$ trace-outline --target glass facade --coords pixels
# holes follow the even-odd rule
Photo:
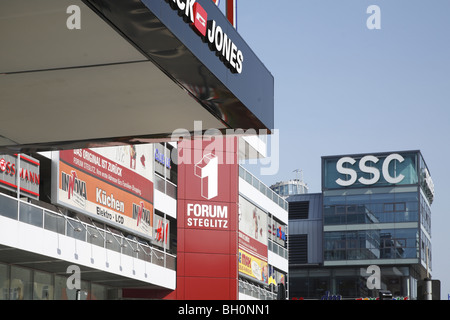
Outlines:
[[[373,190],[362,190],[358,193],[355,189],[353,192],[327,192],[324,194],[333,194],[328,196],[324,196],[323,205],[324,225],[370,224],[383,223],[414,222],[418,222],[419,218],[419,195],[417,187],[398,188],[392,187],[388,188],[381,188]]]
[[[420,151],[407,151],[409,152],[384,153],[369,155],[357,155],[326,157],[322,159],[323,194],[324,262],[330,265],[338,265],[337,261],[366,261],[370,263],[380,259],[396,259],[415,259],[410,263],[419,263],[420,258],[424,265],[431,265],[431,212],[430,207],[434,194],[434,185]]]
[[[0,300],[76,300],[76,290],[67,290],[67,281],[68,277],[17,266],[0,263]],[[110,287],[97,284],[86,281],[81,281],[81,290],[80,299],[85,300],[102,300],[107,299],[114,289]]]
[[[427,167],[419,150],[393,153],[381,153],[370,155],[350,155],[322,157],[322,183],[321,204],[316,206],[309,197],[288,198],[290,205],[289,219],[290,225],[289,251],[293,254],[321,251],[321,258],[302,264],[289,264],[289,287],[291,299],[334,299],[338,297],[344,299],[377,298],[379,290],[389,290],[395,299],[419,299],[421,294],[420,281],[427,277],[432,265],[431,234],[431,205],[434,199],[434,185]],[[372,273],[367,271],[369,266],[378,266],[380,271],[380,288],[375,289],[367,282]],[[311,218],[306,215],[300,217],[294,210],[302,202],[307,202],[306,208],[313,208],[310,213]],[[318,233],[323,245],[317,246],[318,241],[306,241]],[[307,240],[294,247],[294,238],[303,236]]]
[[[434,197],[434,186],[429,172],[419,150],[408,152],[322,157],[322,180],[323,262],[317,267],[296,267],[290,269],[290,298],[320,299],[328,294],[351,299],[361,297],[377,297],[378,290],[369,289],[366,282],[369,276],[367,269],[370,264],[380,266],[381,280],[381,290],[389,290],[395,296],[417,299],[418,281],[426,277],[427,267],[431,270],[431,211],[430,207]]]
[[[363,267],[347,267],[345,268],[307,268],[290,270],[290,299],[322,299],[328,295],[337,295],[342,299],[377,298],[377,291],[367,289],[367,269]],[[414,300],[416,297],[415,293],[417,289],[417,275],[414,269],[406,266],[382,266],[380,269],[381,276],[380,283],[382,290],[389,290],[395,299],[403,299],[407,297]]]
[[[421,195],[417,186],[408,186],[406,187],[389,187],[358,189],[350,191],[337,190],[324,192],[323,203],[324,239],[324,261],[356,260],[393,259],[417,259],[421,256],[420,245],[423,234],[419,232],[419,220],[429,220],[423,216],[429,216],[429,207]],[[342,230],[330,231],[330,226],[337,228],[342,225]],[[349,225],[355,226],[350,230],[346,230]]]
[[[367,230],[350,231],[328,232],[324,234],[324,261],[339,260],[361,260],[384,259],[398,259],[419,258],[418,245],[419,236],[417,228],[408,229],[404,229],[389,229]]]
[[[429,201],[419,186],[406,186],[404,187],[390,187],[358,189],[344,191],[340,190],[324,191],[323,204],[324,239],[324,261],[329,262],[347,260],[400,259],[419,259],[431,269],[431,211]],[[347,230],[348,226],[352,226],[351,230]],[[329,228],[334,228],[332,232]]]

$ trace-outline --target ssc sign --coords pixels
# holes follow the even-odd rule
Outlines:
[[[336,164],[336,171],[342,174],[350,177],[347,179],[340,178],[336,179],[336,183],[341,186],[345,187],[353,185],[357,181],[364,185],[372,185],[377,183],[382,175],[386,182],[390,184],[396,184],[401,182],[404,178],[404,174],[391,175],[389,168],[395,162],[402,163],[405,159],[399,154],[395,153],[387,156],[382,162],[381,171],[375,165],[381,160],[373,155],[367,155],[361,158],[358,165],[359,170],[358,171],[348,166],[354,166],[357,161],[351,157],[343,157],[338,160]],[[371,177],[369,178],[362,176],[357,176],[362,173],[368,173]]]

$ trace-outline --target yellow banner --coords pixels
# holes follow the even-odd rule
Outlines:
[[[267,261],[264,261],[240,249],[239,250],[239,272],[249,276],[263,282],[268,283],[268,265]]]

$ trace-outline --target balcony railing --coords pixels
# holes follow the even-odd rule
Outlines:
[[[172,270],[176,270],[176,256],[170,254],[119,234],[114,233],[80,221],[64,215],[10,196],[0,193],[0,215],[6,217],[13,219],[41,228],[83,241],[111,250],[143,260]]]
[[[266,289],[255,285],[241,279],[239,279],[239,292],[244,294],[255,298],[259,300],[276,300],[277,298],[277,293],[273,292],[270,291]]]
[[[268,243],[268,249],[274,253],[286,259],[288,259],[288,250],[285,248],[276,243],[271,240],[269,240]]]
[[[241,166],[239,166],[239,176],[247,182],[257,189],[267,197],[278,205],[282,208],[287,211],[288,209],[288,202],[276,193],[257,178],[251,174],[251,173]]]

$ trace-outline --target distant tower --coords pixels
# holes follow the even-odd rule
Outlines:
[[[278,182],[269,187],[279,195],[284,198],[288,197],[288,196],[300,194],[304,194],[308,193],[308,188],[307,184],[303,180],[303,171],[299,169],[292,171],[296,173],[295,179],[290,179],[292,180]]]

